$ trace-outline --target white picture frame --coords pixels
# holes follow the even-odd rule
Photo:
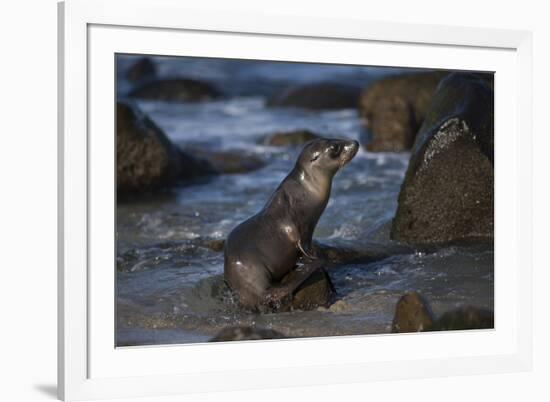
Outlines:
[[[233,13],[213,14],[176,0],[70,0],[59,4],[59,292],[58,393],[62,400],[156,396],[196,392],[295,386],[479,373],[494,373],[529,370],[532,362],[531,303],[531,80],[532,38],[530,32],[346,20],[328,20],[303,17]],[[114,133],[114,56],[116,52],[267,59],[399,66],[488,70],[495,71],[495,188],[496,194],[495,279],[495,330],[401,335],[338,337],[114,349],[113,272],[100,262],[112,260],[114,210],[113,137],[96,135],[100,132]]]

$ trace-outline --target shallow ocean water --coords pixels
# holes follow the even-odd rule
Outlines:
[[[198,146],[210,149],[242,150],[266,160],[265,168],[245,174],[224,175],[117,205],[117,345],[134,345],[205,342],[226,326],[249,325],[274,329],[288,336],[302,337],[383,333],[389,332],[396,302],[406,291],[418,291],[430,301],[436,315],[463,304],[493,309],[494,262],[492,246],[448,247],[435,252],[395,255],[374,263],[333,266],[328,270],[337,292],[338,303],[327,309],[267,314],[243,313],[233,302],[223,284],[223,253],[211,250],[207,245],[208,240],[224,239],[233,227],[261,209],[273,191],[293,166],[300,149],[272,147],[260,145],[264,137],[275,132],[296,129],[308,129],[326,136],[358,139],[362,134],[356,110],[345,110],[321,112],[265,107],[266,96],[278,85],[295,80],[306,80],[309,76],[290,62],[279,68],[249,63],[234,71],[249,71],[224,88],[234,96],[217,101],[193,104],[139,101],[138,105],[165,131],[172,141],[182,146]],[[390,244],[388,228],[397,206],[397,198],[410,155],[406,153],[370,153],[363,150],[335,177],[331,198],[314,234],[314,239],[329,244],[343,243],[361,250],[367,243]],[[175,71],[194,72],[223,85],[231,68],[222,63],[214,64],[198,60],[186,64],[179,59],[158,58],[161,73],[172,76]],[[392,71],[327,66],[334,69],[314,67],[318,77],[329,77],[348,82],[365,82]],[[122,95],[129,84],[119,78],[118,93]],[[119,61],[121,72],[132,58],[126,56]]]

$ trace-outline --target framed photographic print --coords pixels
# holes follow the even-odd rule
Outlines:
[[[102,1],[72,0],[59,4],[59,183],[59,396],[66,400],[141,396],[377,380],[527,370],[531,364],[530,259],[531,35],[527,32],[244,14],[211,14],[176,1]]]

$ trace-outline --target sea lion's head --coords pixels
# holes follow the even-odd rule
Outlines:
[[[312,141],[305,145],[297,161],[297,166],[303,171],[313,174],[316,172],[321,172],[332,177],[340,169],[350,161],[356,154],[359,148],[359,142],[352,140],[330,139],[321,138]]]

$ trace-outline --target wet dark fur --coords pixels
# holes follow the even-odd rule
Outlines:
[[[313,231],[327,204],[330,195],[332,180],[336,172],[354,157],[358,148],[358,142],[332,139],[317,139],[307,144],[302,151],[293,169],[275,191],[263,209],[258,213],[239,225],[229,234],[224,249],[224,277],[230,288],[237,294],[239,302],[244,306],[250,308],[258,308],[266,306],[275,308],[291,298],[294,291],[313,273],[323,265],[323,261],[314,259],[310,252]],[[297,272],[290,283],[280,284],[281,279],[295,268]],[[297,266],[300,257],[305,257],[307,263]]]

